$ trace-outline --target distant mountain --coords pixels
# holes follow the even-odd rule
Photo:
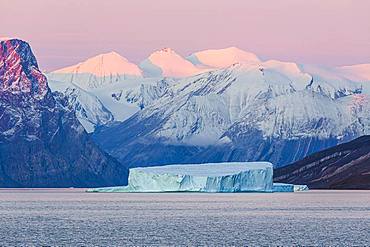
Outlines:
[[[339,72],[342,72],[344,75],[353,80],[358,80],[369,81],[370,83],[370,64],[356,64],[358,65],[344,66],[338,68]]]
[[[59,93],[52,93],[48,85],[47,79],[40,71],[36,60],[29,45],[25,42],[17,39],[8,39],[0,42],[0,187],[89,187],[119,185],[127,183],[128,170],[113,158],[101,151],[91,139],[77,119],[72,106],[66,97]]]
[[[104,54],[98,55],[85,61],[69,67],[64,68],[51,72],[48,76],[50,80],[68,82],[72,82],[85,90],[89,90],[106,86],[112,84],[121,82],[128,77],[142,77],[142,72],[136,64],[131,63],[125,58],[115,52],[111,52]]]
[[[102,86],[84,88],[80,86],[90,81],[81,77],[66,78],[56,77],[52,73],[48,75],[53,89],[71,96],[69,102],[76,108],[78,119],[90,133],[99,128],[93,137],[108,151],[126,164],[137,166],[186,162],[266,160],[273,162],[277,166],[286,165],[319,150],[347,141],[370,132],[370,108],[369,103],[370,87],[365,81],[350,77],[338,68],[307,65],[271,60],[263,62],[254,54],[233,47],[224,49],[200,51],[184,58],[171,49],[167,48],[155,52],[139,65],[144,77],[122,77],[113,82],[98,84]]]
[[[285,167],[274,170],[274,181],[279,182],[299,184],[307,184],[309,188],[328,189],[370,189],[370,136],[363,136],[354,140],[313,154],[303,159]]]
[[[250,64],[259,63],[260,61],[258,57],[254,53],[247,52],[235,47],[231,47],[223,49],[214,49],[206,50],[194,53],[186,58],[195,65],[199,67],[210,68],[225,68],[230,66],[236,63]]]
[[[122,123],[99,129],[94,135],[95,140],[106,150],[125,164],[133,166],[147,166],[160,164],[229,161],[250,161],[261,160],[270,161],[278,167],[300,159],[314,152],[354,138],[369,132],[370,114],[369,95],[363,93],[361,84],[336,74],[332,70],[311,66],[305,66],[277,61],[268,61],[255,64],[235,64],[225,69],[220,69],[181,79],[172,85],[153,103]]]
[[[205,71],[195,66],[190,62],[178,54],[173,50],[169,48],[165,48],[151,54],[147,59],[140,63],[140,68],[144,71],[144,75],[148,77],[182,77],[191,76]]]

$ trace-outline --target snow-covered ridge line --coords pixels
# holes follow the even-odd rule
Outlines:
[[[204,69],[200,69],[177,53],[173,50],[169,48],[165,48],[154,52],[146,59],[140,63],[140,68],[144,71],[144,75],[148,77],[183,77],[195,75],[205,71]]]
[[[247,52],[235,47],[228,47],[230,48],[218,49],[213,49],[196,52],[186,58],[195,65],[201,68],[214,68],[212,69],[221,68],[225,68],[237,63],[255,64],[260,62],[260,60],[254,53]]]
[[[96,76],[101,77],[112,75],[126,75],[141,76],[142,74],[141,70],[135,64],[131,63],[124,57],[120,55],[116,52],[112,51],[112,52],[101,54],[88,59],[75,65],[74,65],[51,72],[54,73],[72,73],[81,74],[85,73],[92,74]]]

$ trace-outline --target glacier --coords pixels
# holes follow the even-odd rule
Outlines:
[[[268,162],[227,162],[223,163],[192,164],[182,165],[172,165],[136,168],[131,168],[127,186],[98,188],[94,189],[89,189],[88,192],[292,192],[296,191],[294,185],[288,184],[289,185],[280,184],[276,187],[273,183],[273,165]]]

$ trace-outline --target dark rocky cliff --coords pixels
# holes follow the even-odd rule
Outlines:
[[[274,181],[279,182],[299,184],[307,184],[310,188],[329,189],[370,189],[370,136],[363,136],[354,140],[313,154],[303,159],[285,167],[274,170]]]
[[[69,106],[66,98],[60,94],[52,94],[48,86],[46,78],[40,71],[30,47],[26,42],[15,39],[0,42],[0,187],[89,187],[123,185],[127,183],[128,170],[117,161],[101,150],[91,139],[77,119],[74,112]]]

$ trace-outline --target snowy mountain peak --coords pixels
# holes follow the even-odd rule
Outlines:
[[[213,49],[196,52],[186,58],[195,65],[213,68],[224,68],[236,63],[244,63],[251,64],[260,62],[259,58],[254,54],[240,49],[236,47],[230,47],[222,49]]]
[[[48,76],[50,80],[73,83],[86,90],[89,90],[102,87],[110,84],[114,84],[122,82],[129,78],[142,78],[142,72],[136,64],[130,62],[124,57],[113,51],[111,52],[102,54],[95,56],[75,65],[57,70],[49,74]]]
[[[15,39],[16,38],[4,37],[0,37],[0,41],[6,41],[11,39]]]
[[[119,59],[127,62],[128,60],[124,57],[120,55],[116,52],[114,51],[110,51],[112,52],[108,52],[106,53],[100,54],[92,58],[89,59],[107,59],[109,61],[116,59]]]
[[[26,93],[30,93],[36,98],[43,98],[49,90],[46,78],[39,69],[36,59],[32,52],[31,48],[27,42],[17,39],[8,39],[6,40],[0,41],[0,92],[10,92],[13,94]]]
[[[144,75],[148,77],[159,77],[163,76],[168,77],[181,77],[190,76],[201,73],[204,70],[197,68],[197,67],[170,48],[165,48],[154,52],[145,60],[140,64],[141,69],[144,71]]]
[[[166,47],[167,48],[162,48],[161,50],[154,52],[157,53],[155,52],[160,53],[176,53],[173,49]]]
[[[112,52],[102,54],[95,56],[75,65],[57,70],[51,73],[61,74],[59,73],[86,74],[91,74],[100,77],[108,76],[113,75],[124,75],[141,76],[141,71],[138,66],[134,64],[129,62],[126,58],[120,55],[116,52],[112,51]]]

